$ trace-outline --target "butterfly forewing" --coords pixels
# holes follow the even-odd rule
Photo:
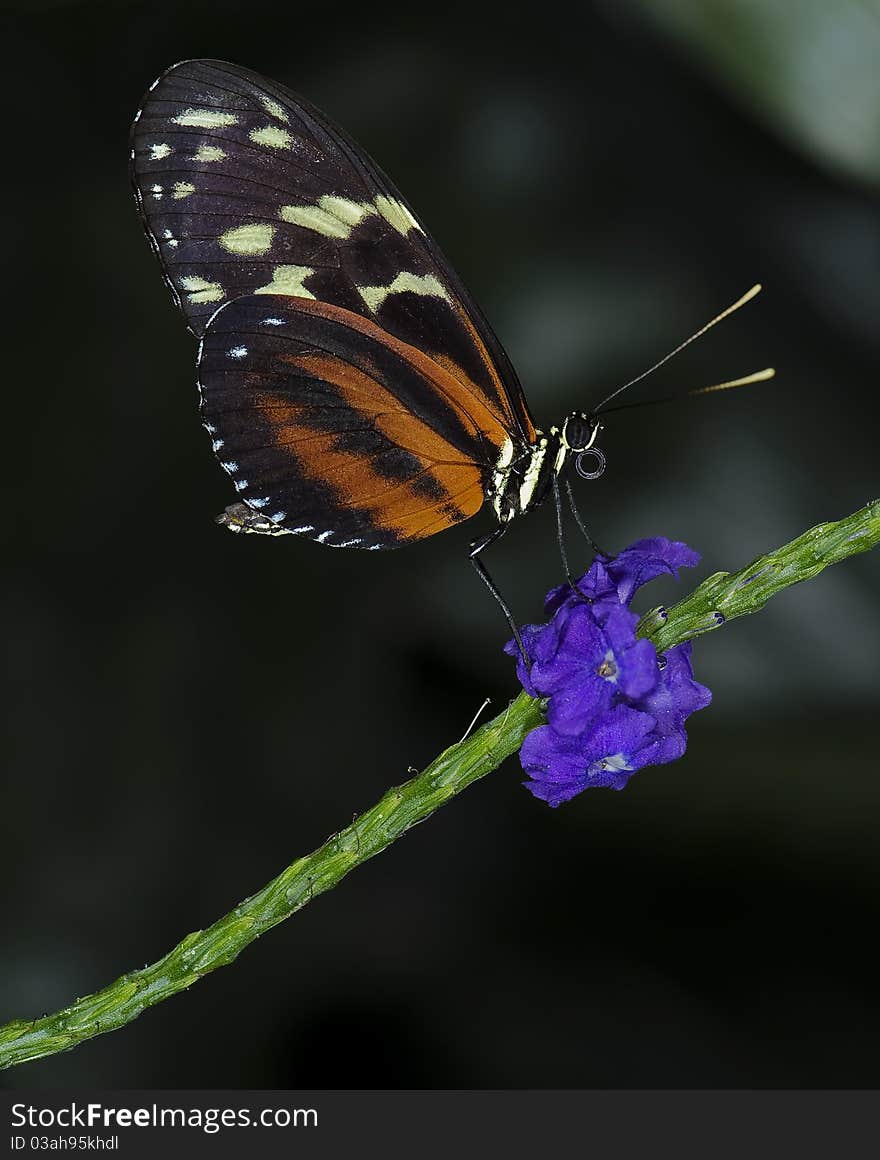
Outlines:
[[[149,91],[133,128],[132,171],[143,220],[170,287],[194,334],[202,335],[212,314],[224,305],[246,295],[287,296],[343,309],[361,317],[390,337],[419,349],[454,379],[495,419],[501,445],[508,432],[519,443],[530,444],[535,433],[518,381],[496,337],[443,256],[396,189],[365,153],[318,112],[289,90],[234,65],[210,61],[187,61],[167,71]]]

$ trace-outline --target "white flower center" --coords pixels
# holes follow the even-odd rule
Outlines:
[[[619,668],[612,650],[609,649],[597,670],[598,675],[609,682],[616,684],[619,672]]]
[[[610,771],[616,772],[624,770],[628,770],[632,768],[629,764],[627,756],[622,753],[613,754],[593,763],[589,768],[588,773],[588,777],[595,777],[598,773]]]

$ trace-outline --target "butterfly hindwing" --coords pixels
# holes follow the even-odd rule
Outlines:
[[[298,533],[335,547],[390,548],[425,537],[474,515],[483,502],[487,476],[507,435],[497,417],[446,369],[417,348],[389,336],[377,324],[343,308],[299,297],[253,294],[236,299],[213,316],[202,341],[199,368],[203,418],[223,466],[232,477],[240,499],[266,523],[258,529]]]
[[[236,66],[214,61],[187,61],[168,70],[150,89],[133,127],[132,172],[141,214],[169,285],[193,332],[201,336],[215,310],[244,295],[282,295],[342,308],[367,320],[393,338],[417,348],[461,382],[515,439],[529,444],[535,431],[518,382],[502,347],[458,278],[397,190],[362,150],[307,103],[287,89]]]

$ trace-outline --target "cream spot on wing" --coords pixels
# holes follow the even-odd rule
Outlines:
[[[358,203],[342,197],[325,195],[318,199],[317,204],[304,206],[286,205],[280,208],[279,215],[283,220],[312,230],[324,236],[345,239],[349,237],[353,229],[369,215],[379,213],[371,203]]]
[[[261,102],[265,110],[273,117],[286,123],[289,119],[286,112],[280,104],[272,99],[264,95],[260,97]]]
[[[315,273],[314,268],[304,266],[288,265],[282,265],[274,268],[272,281],[266,285],[255,290],[255,294],[283,294],[312,299],[316,296],[303,286],[304,280]]]
[[[205,128],[217,128],[236,124],[238,120],[236,115],[212,109],[206,109],[188,108],[182,113],[172,118],[173,122],[183,126]]]
[[[356,287],[359,293],[369,308],[375,313],[390,294],[409,291],[420,295],[438,297],[450,302],[451,300],[447,290],[433,273],[422,276],[407,272],[402,272],[387,286],[378,286]]]
[[[195,155],[193,156],[193,160],[197,162],[210,162],[222,160],[227,156],[224,150],[216,146],[203,144],[199,148]]]
[[[396,199],[380,195],[375,200],[375,205],[378,212],[392,227],[404,236],[413,228],[420,229],[415,219],[409,210],[400,202]]]
[[[255,143],[277,149],[289,148],[293,139],[287,131],[274,125],[267,125],[262,128],[251,130],[249,137]]]
[[[150,153],[151,159],[156,160],[166,157],[171,153],[171,146],[166,143],[159,143],[150,146]]]
[[[334,215],[319,207],[312,205],[306,206],[284,205],[279,209],[279,216],[282,220],[314,231],[324,236],[344,239],[348,237],[351,232],[351,227]]]
[[[181,284],[191,303],[195,304],[218,301],[224,297],[224,292],[220,284],[208,281],[197,275],[189,275],[181,278]]]
[[[368,215],[378,213],[377,209],[369,203],[358,203],[342,197],[330,195],[324,195],[318,199],[318,207],[327,213],[332,215],[347,225],[355,227]]]
[[[230,229],[224,232],[219,238],[219,244],[230,253],[246,255],[263,255],[271,248],[275,228],[271,224],[257,222]]]
[[[172,195],[174,199],[179,200],[187,197],[195,192],[195,186],[188,182],[181,182],[179,181],[174,183],[172,190]]]

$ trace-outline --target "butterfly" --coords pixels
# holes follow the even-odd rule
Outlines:
[[[492,531],[470,544],[470,557],[518,635],[508,610],[478,556],[511,525],[556,490],[571,455],[597,455],[598,418],[576,411],[544,432],[534,424],[514,368],[484,316],[404,198],[367,154],[319,111],[288,89],[234,64],[193,59],[171,67],[149,89],[132,127],[131,173],[140,215],[169,289],[199,345],[198,378],[202,421],[239,498],[218,520],[233,531],[269,535],[296,534],[332,547],[383,550],[418,541],[471,518],[487,503],[496,517]]]

